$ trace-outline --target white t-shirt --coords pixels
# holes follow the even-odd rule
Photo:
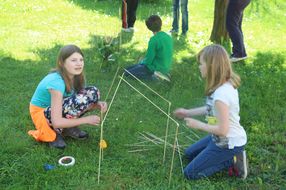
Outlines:
[[[247,138],[246,133],[244,129],[240,124],[239,107],[239,100],[238,93],[237,89],[234,88],[231,83],[227,82],[223,84],[223,85],[216,89],[214,93],[207,97],[207,115],[209,116],[213,116],[217,118],[217,112],[214,106],[216,101],[220,101],[227,105],[229,110],[229,120],[230,124],[228,133],[227,133],[226,137],[216,136],[218,135],[212,135],[213,139],[214,142],[220,147],[232,149],[236,146],[238,147],[241,146],[245,145],[247,141]]]

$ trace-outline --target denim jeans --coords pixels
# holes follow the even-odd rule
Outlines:
[[[173,17],[172,30],[178,32],[179,26],[180,11],[180,7],[181,5],[182,21],[182,33],[186,33],[188,30],[188,0],[173,0]]]
[[[153,74],[155,73],[153,72],[152,71],[148,69],[146,65],[142,64],[138,63],[140,64],[136,64],[126,68],[126,70],[127,70],[136,77],[140,79],[147,80],[153,80],[154,78]],[[130,74],[126,72],[125,71],[125,76],[130,76]]]
[[[190,162],[184,170],[184,174],[187,179],[197,179],[210,176],[216,172],[220,171],[224,169],[228,168],[233,165],[233,157],[238,153],[244,150],[244,146],[238,147],[233,148],[235,149],[222,148],[218,147],[212,140],[211,136],[208,135],[186,149],[185,154],[186,157]]]
[[[243,12],[244,10],[250,2],[250,0],[229,0],[228,9],[227,7],[226,23],[226,27],[233,45],[232,50],[232,55],[235,57],[243,57],[247,56],[244,44],[242,28],[241,28],[243,16]]]

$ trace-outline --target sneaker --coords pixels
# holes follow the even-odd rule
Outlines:
[[[66,143],[65,142],[60,134],[56,133],[56,138],[53,142],[49,142],[49,146],[52,147],[56,148],[63,149],[66,147]]]
[[[172,35],[177,35],[178,34],[178,30],[175,30],[173,29],[169,31]]]
[[[161,73],[162,72],[156,71],[155,70],[154,75],[157,79],[165,80],[169,82],[170,82],[170,75],[166,75]]]
[[[83,131],[76,127],[71,127],[73,128],[64,128],[62,132],[62,136],[65,137],[70,137],[75,139],[79,139],[83,140],[88,138],[88,133],[87,133],[84,131]]]
[[[129,32],[127,33],[133,32],[130,28],[122,28],[123,33],[124,32]],[[134,30],[134,29],[133,28],[133,30]]]
[[[246,156],[246,152],[244,149],[243,151],[234,156],[234,163],[233,167],[234,171],[238,177],[243,178],[241,179],[246,179],[246,178],[248,174],[248,164]]]
[[[241,57],[239,57],[231,56],[230,59],[231,62],[236,62],[247,59],[247,56]]]
[[[128,28],[130,32],[134,32],[135,31],[134,27],[130,27]]]

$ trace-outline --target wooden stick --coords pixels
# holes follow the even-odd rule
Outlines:
[[[152,145],[154,144],[150,145],[145,145],[147,144],[143,145],[140,145],[130,144],[126,144],[123,146],[134,147],[140,147],[151,146],[155,146],[157,145]]]
[[[136,80],[139,82],[144,86],[154,93],[158,96],[165,101],[170,104],[171,102],[162,96],[154,90],[151,88],[146,84],[134,75],[127,70],[125,69],[124,68],[125,72],[126,72],[130,75]]]
[[[134,90],[144,97],[146,99],[154,106],[158,109],[165,115],[171,119],[178,127],[179,125],[179,123],[171,117],[157,105],[143,94],[137,89],[133,86],[127,81],[122,77],[120,77],[122,80]]]
[[[176,129],[176,136],[174,141],[173,150],[172,158],[171,163],[169,175],[169,187],[170,185],[172,176],[173,166],[174,160],[175,150],[177,142],[175,141],[177,141],[178,127]]]
[[[133,150],[127,151],[131,153],[136,152],[140,152],[149,150],[151,149],[136,149],[138,150]]]
[[[178,138],[176,141],[177,147],[177,151],[178,153],[181,166],[182,174],[184,174],[184,172],[182,160],[181,156],[180,147],[178,142]]]
[[[197,141],[188,136],[185,137],[191,140],[191,141],[195,142]]]
[[[162,143],[165,143],[171,146],[172,148],[172,144],[165,142],[166,141],[158,137],[151,133],[147,132],[148,135],[156,139]]]
[[[103,123],[104,123],[108,114],[112,104],[116,95],[118,90],[123,78],[122,77],[124,74],[124,72],[121,77],[120,78],[121,78],[118,83],[118,84],[114,93],[111,101],[106,113],[102,122]]]
[[[159,144],[152,139],[141,133],[140,132],[141,135],[155,144],[157,145]]]
[[[134,143],[134,145],[147,143],[150,141],[148,140],[144,140],[146,141],[142,141],[140,142]],[[180,132],[178,135],[184,134],[186,132]],[[175,136],[175,134],[170,134],[172,135],[168,135],[168,137],[171,136]],[[160,136],[162,137],[158,137],[160,138],[164,138],[166,136]]]
[[[169,127],[169,117],[167,119],[167,123],[165,133],[165,141],[164,146],[163,159],[163,163],[165,163],[166,151],[167,142],[167,138]],[[170,110],[171,104],[169,101],[168,114],[169,115],[170,115]]]
[[[118,83],[118,84],[114,93],[112,99],[105,115],[102,121],[102,118],[101,118],[101,127],[100,140],[103,140],[103,128],[104,122],[108,114],[112,104],[117,93],[117,92],[122,80],[121,79]],[[101,172],[100,174],[101,168],[101,159],[103,159],[103,151],[101,147],[100,146],[99,156],[98,171],[98,185],[100,182],[100,178]],[[101,117],[102,117],[103,117],[103,113],[101,111]]]
[[[188,128],[188,132],[189,130],[198,140],[202,138],[200,137],[190,128],[185,125],[181,125],[184,126],[187,130]]]
[[[158,144],[163,144],[165,141],[162,139],[156,136],[151,133],[148,133],[146,132],[148,135],[155,139],[156,139]],[[168,143],[165,144],[172,148],[174,146],[172,144]],[[177,147],[176,150],[178,153]]]
[[[118,72],[120,67],[118,66],[114,76],[110,87],[106,96],[105,101],[105,103],[109,95],[114,84],[116,77],[117,79]]]
[[[102,149],[100,147],[99,152],[99,157],[98,170],[98,185],[100,183],[100,179],[101,165],[101,153]]]

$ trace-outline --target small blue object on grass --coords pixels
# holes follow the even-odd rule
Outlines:
[[[54,165],[48,164],[44,164],[44,167],[45,171],[53,170],[55,167]]]

